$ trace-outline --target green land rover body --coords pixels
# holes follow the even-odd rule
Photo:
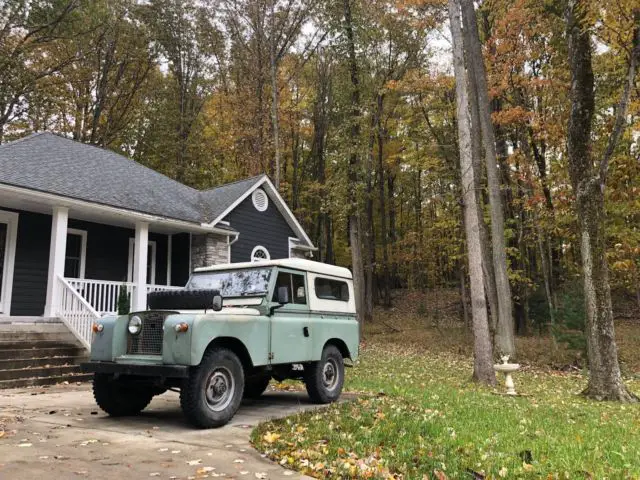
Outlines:
[[[149,294],[150,310],[102,318],[95,324],[90,361],[82,365],[83,370],[94,373],[94,395],[99,406],[111,416],[135,415],[147,406],[153,397],[170,389],[179,389],[181,406],[187,419],[196,426],[206,428],[224,425],[232,418],[244,397],[258,397],[264,392],[272,378],[281,381],[289,378],[303,380],[311,400],[318,403],[333,402],[340,396],[344,379],[344,359],[357,360],[359,340],[352,275],[348,269],[307,260],[291,258],[279,260],[225,265],[196,269],[184,290]]]

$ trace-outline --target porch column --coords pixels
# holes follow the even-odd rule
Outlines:
[[[135,229],[134,259],[133,272],[133,280],[135,287],[132,302],[132,311],[146,310],[147,304],[147,268],[148,246],[148,234],[149,224],[145,222],[137,222]]]
[[[55,308],[60,294],[59,289],[58,277],[64,275],[66,248],[68,217],[68,208],[64,207],[53,207],[51,235],[50,252],[46,299],[44,317],[52,317],[56,315]]]

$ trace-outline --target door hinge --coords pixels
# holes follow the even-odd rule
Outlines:
[[[269,361],[270,360],[272,360],[276,357],[275,356],[273,352],[270,352],[268,356]]]

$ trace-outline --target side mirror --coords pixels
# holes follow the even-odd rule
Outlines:
[[[223,299],[221,295],[220,294],[216,294],[213,298],[212,305],[212,309],[215,311],[219,311],[222,309],[223,303]]]
[[[278,303],[282,304],[286,304],[290,302],[289,295],[289,288],[286,286],[282,286],[278,287],[278,293],[277,297],[278,299]]]

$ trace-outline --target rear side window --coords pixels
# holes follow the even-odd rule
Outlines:
[[[345,282],[329,279],[317,277],[315,280],[315,289],[316,297],[323,300],[349,301],[349,292],[347,283]]]

